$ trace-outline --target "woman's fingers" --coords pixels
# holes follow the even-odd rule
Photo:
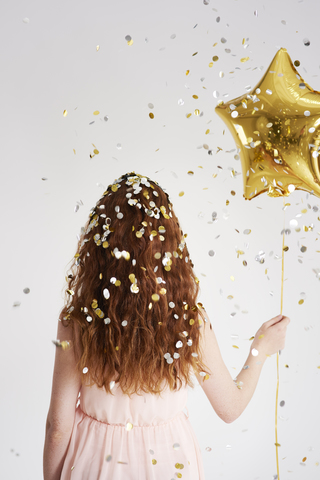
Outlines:
[[[284,318],[286,318],[282,315],[279,315],[275,317],[264,323],[265,326],[268,327],[269,327],[279,322]]]

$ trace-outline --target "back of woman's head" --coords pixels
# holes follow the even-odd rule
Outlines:
[[[110,185],[91,212],[79,242],[68,284],[68,300],[60,315],[63,324],[72,326],[73,336],[72,341],[83,383],[94,383],[110,392],[110,381],[118,381],[124,393],[133,394],[141,390],[152,393],[160,393],[162,381],[166,380],[171,389],[175,389],[182,376],[191,387],[190,366],[199,372],[205,369],[200,359],[199,344],[200,304],[196,304],[199,287],[187,249],[184,236],[167,194],[156,182],[135,173],[130,173],[123,176]]]

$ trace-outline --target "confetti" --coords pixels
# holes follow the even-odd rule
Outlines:
[[[68,113],[67,110],[64,110],[63,112],[63,116],[66,117]]]
[[[125,40],[127,41],[128,46],[131,46],[133,43],[133,41],[130,35],[126,35],[128,36],[125,36]]]

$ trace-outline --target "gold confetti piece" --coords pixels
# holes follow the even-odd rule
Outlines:
[[[187,115],[186,113],[186,118],[190,118],[192,115],[192,113],[188,113]]]
[[[306,212],[307,214],[307,209],[303,209],[302,211],[301,209],[301,213],[305,214]]]
[[[200,110],[198,109],[197,108],[194,112],[194,113],[197,117],[200,113]]]
[[[72,296],[73,294],[74,296],[74,291],[69,289],[68,288],[67,293]]]
[[[231,299],[235,298],[231,295],[230,295],[226,297],[228,298],[227,299],[231,300]]]
[[[187,70],[186,72],[186,76],[189,75],[190,71],[191,70]]]
[[[100,113],[101,112],[97,110],[93,112],[93,115],[99,115]]]
[[[303,298],[302,300],[301,298],[298,303],[300,305],[302,305],[304,302]]]
[[[132,430],[133,426],[133,424],[128,422],[126,425],[126,430],[128,431]]]
[[[116,280],[115,285],[116,286],[120,286],[121,285],[121,281],[120,280]]]
[[[109,244],[107,241],[104,241],[102,244],[103,248],[108,248]]]
[[[210,129],[207,129],[205,133],[206,135],[210,133]]]
[[[155,293],[151,295],[153,296],[151,297],[154,302],[159,301],[160,297],[158,294]]]
[[[95,149],[93,150],[94,154],[97,154],[95,155],[99,154],[99,150]]]
[[[213,62],[215,62],[219,60],[219,57],[217,56],[213,56],[212,58]]]
[[[99,279],[102,279],[103,277],[102,273],[99,274]]]
[[[218,43],[219,42],[215,42],[213,45],[214,48]]]
[[[305,462],[307,459],[307,457],[304,457],[302,460],[302,462]]]
[[[295,60],[294,63],[295,66],[298,67],[300,66],[300,61],[299,60]]]
[[[154,256],[156,259],[160,259],[161,257],[161,253],[160,252],[156,252]]]
[[[150,111],[149,116],[152,120],[154,118],[154,114],[151,112]]]
[[[242,43],[243,46],[245,43],[245,38],[243,38]]]
[[[226,200],[226,206],[228,206],[230,202],[228,201],[230,200]]]
[[[216,173],[211,176],[214,178],[218,177],[217,176],[217,173]]]
[[[198,54],[198,52],[196,52],[191,55],[194,56]]]
[[[249,59],[249,57],[244,57],[240,59],[241,63],[244,63],[248,61]]]
[[[190,175],[194,175],[194,173],[195,172],[191,171],[186,172]]]
[[[66,117],[68,113],[67,110],[64,110],[63,112],[63,116]]]
[[[165,288],[161,288],[159,293],[162,295],[165,295],[166,293],[166,289]]]
[[[179,194],[180,198],[181,197],[185,194],[184,193],[182,190]]]
[[[211,68],[213,66],[213,62],[211,62],[207,65]]]
[[[96,47],[97,52],[98,50],[99,52],[100,47],[98,44]]]
[[[60,345],[62,348],[62,350],[66,350],[70,348],[70,343],[67,341],[62,341],[60,344]]]
[[[232,345],[233,348],[239,349],[239,347],[235,345]]]
[[[76,150],[74,148],[73,150],[74,154],[76,154]]]
[[[282,446],[278,443],[275,443],[275,446],[280,447]]]
[[[156,459],[152,459],[152,464],[155,465],[157,464],[157,460]]]
[[[236,194],[236,192],[232,190],[231,193],[232,196],[235,196]]]
[[[133,39],[132,39],[127,42],[128,46],[132,46],[133,42]]]
[[[261,334],[258,338],[260,339],[264,337],[264,334]]]
[[[143,234],[142,233],[141,231],[137,231],[136,233],[136,237],[139,238],[141,238]]]
[[[288,246],[284,246],[283,249],[283,251],[287,252],[289,249],[289,247]]]
[[[104,313],[102,312],[100,308],[97,308],[95,311],[96,314],[101,318],[105,317],[104,316]]]
[[[195,99],[198,99],[198,96],[196,95],[191,96]]]
[[[230,276],[230,278],[233,282],[235,279],[235,277],[234,276]]]

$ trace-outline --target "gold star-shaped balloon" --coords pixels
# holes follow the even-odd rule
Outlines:
[[[245,199],[251,199],[265,191],[270,196],[288,196],[294,189],[304,190],[320,197],[320,94],[305,83],[295,68],[285,48],[281,48],[276,54],[263,78],[251,92],[226,103],[217,104],[216,111],[230,129],[240,153],[243,174],[244,194]]]

